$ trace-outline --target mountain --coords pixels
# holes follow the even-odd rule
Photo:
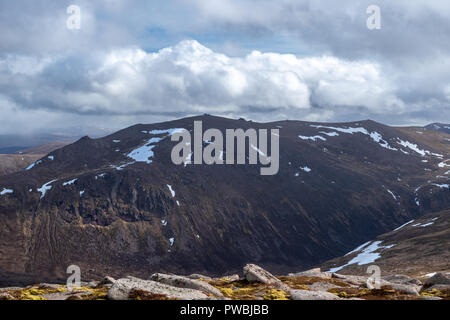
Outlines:
[[[278,274],[305,269],[342,255],[359,245],[424,215],[449,209],[450,193],[447,185],[450,172],[448,135],[440,133],[435,140],[432,132],[391,127],[371,121],[326,124],[295,121],[265,123],[228,119],[206,115],[150,125],[139,124],[99,139],[85,138],[50,153],[26,170],[2,177],[0,185],[0,278],[5,282],[38,282],[48,279],[66,278],[66,268],[73,264],[80,266],[85,278],[131,274],[138,276],[156,272],[223,274],[241,269],[243,264],[250,262],[259,264]],[[171,152],[176,143],[171,141],[170,134],[181,128],[192,131],[195,120],[203,122],[203,129],[216,128],[222,131],[236,128],[279,129],[280,153],[280,169],[276,176],[260,176],[260,165],[174,165],[171,160]]]
[[[450,273],[450,210],[446,210],[441,212],[427,214],[421,218],[408,221],[403,225],[364,244],[353,250],[344,256],[337,258],[322,264],[323,270],[330,270],[334,272],[365,275],[368,265],[378,265],[384,274],[396,274],[400,273],[419,278],[438,272]]]
[[[12,146],[10,147],[6,147],[0,148],[0,154],[13,154],[22,150],[26,149],[28,147],[24,147]]]
[[[20,148],[4,148],[4,152],[7,152],[9,150],[14,152],[11,153],[3,154],[2,155],[0,151],[0,175],[10,174],[18,171],[27,167],[34,162],[46,155],[46,154],[64,146],[68,144],[67,142],[57,142],[59,141],[49,143],[35,147],[24,149]]]
[[[431,123],[433,124],[428,125],[425,127],[426,129],[440,131],[445,133],[450,134],[450,124],[435,123]]]

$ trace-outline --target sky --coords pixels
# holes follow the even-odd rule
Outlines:
[[[138,123],[152,123],[205,113],[234,118],[244,118],[265,122],[289,119],[326,122],[338,122],[370,119],[392,125],[423,125],[433,122],[450,122],[450,2],[433,0],[357,0],[168,0],[164,1],[134,0],[19,0],[11,1],[1,0],[0,9],[0,134],[53,134],[82,135],[113,131]],[[377,5],[380,9],[380,29],[369,29],[367,7]],[[73,12],[66,12],[71,4],[80,7],[80,29],[67,28],[67,22]]]

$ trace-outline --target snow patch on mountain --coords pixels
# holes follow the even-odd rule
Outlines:
[[[375,252],[383,249],[387,249],[391,248],[395,246],[395,244],[386,246],[381,246],[382,241],[375,241],[369,245],[363,246],[363,250],[356,250],[356,248],[354,252],[362,251],[352,259],[346,264],[342,266],[333,268],[328,271],[334,273],[343,269],[348,266],[353,264],[364,265],[372,263],[381,257],[381,253]]]
[[[310,126],[319,129],[326,129],[333,130],[333,132],[327,133],[326,133],[322,131],[321,133],[327,134],[329,136],[336,136],[336,131],[339,132],[347,134],[352,134],[359,133],[370,136],[372,139],[374,141],[384,148],[395,151],[398,151],[398,149],[391,146],[389,144],[386,140],[384,140],[381,134],[375,131],[374,132],[370,132],[366,129],[362,127],[351,127],[345,128],[326,126],[316,125],[312,125]]]
[[[393,230],[393,231],[397,231],[414,222],[416,220],[412,220],[408,222],[407,222],[399,227]]]
[[[15,190],[9,189],[4,188],[0,193],[1,196],[8,194],[12,194],[14,191]]]
[[[74,179],[63,183],[63,186],[72,185],[79,179]]]
[[[48,191],[52,189],[52,187],[53,186],[49,185],[58,180],[53,180],[48,182],[43,185],[42,186],[42,187],[37,189],[37,191],[41,193],[41,195],[40,199],[43,199]]]
[[[303,140],[311,140],[315,142],[317,140],[327,141],[325,140],[327,139],[323,137],[318,135],[316,136],[305,136],[299,135],[298,137]]]
[[[171,193],[172,197],[175,197],[175,193],[176,194],[171,185],[167,185],[167,186],[169,189]]]
[[[152,163],[151,157],[152,159],[154,155],[153,150],[159,142],[172,135],[176,133],[183,132],[185,131],[185,129],[179,128],[170,128],[172,129],[156,130],[148,131],[149,134],[154,135],[158,135],[167,134],[167,136],[161,137],[153,137],[147,141],[144,145],[137,148],[131,151],[126,157],[132,158],[136,162],[143,162],[148,164]]]
[[[29,165],[25,170],[27,170],[27,171],[32,169],[33,168],[37,165],[42,163],[42,160],[39,160]]]

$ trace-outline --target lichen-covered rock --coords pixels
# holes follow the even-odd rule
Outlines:
[[[410,277],[405,275],[392,275],[384,277],[383,278],[383,279],[389,282],[393,283],[409,285],[413,285],[422,286],[422,282],[421,281]]]
[[[439,291],[447,290],[450,291],[450,284],[437,284],[435,285],[434,285],[426,289],[428,291],[436,290]]]
[[[247,264],[243,269],[243,273],[248,282],[260,282],[266,284],[272,285],[282,290],[286,291],[290,290],[289,286],[284,284],[277,278],[267,271],[260,267],[256,265],[252,264]]]
[[[224,295],[218,289],[207,283],[202,281],[188,278],[183,276],[171,275],[156,273],[151,276],[151,280],[162,283],[172,286],[182,288],[187,288],[197,290],[220,297]]]
[[[238,274],[234,274],[232,275],[226,276],[223,278],[229,279],[231,281],[236,281],[240,280],[240,276]]]
[[[342,299],[335,295],[331,293],[327,292],[309,291],[307,290],[291,290],[290,292],[291,300],[342,300]]]
[[[42,284],[39,284],[32,287],[35,287],[41,289],[53,289],[57,290],[61,288],[61,286],[56,284],[40,283]]]
[[[15,300],[15,298],[11,295],[8,293],[4,292],[0,292],[0,301],[3,300]]]
[[[408,285],[406,284],[391,283],[387,285],[393,289],[401,293],[410,295],[419,296],[419,292],[421,287],[413,284]]]
[[[439,284],[450,284],[450,276],[446,274],[442,273],[436,273],[436,274],[427,280],[426,281],[424,285],[427,286],[431,286]]]
[[[112,285],[108,292],[108,299],[115,300],[130,300],[130,293],[134,291],[141,291],[153,295],[162,296],[169,299],[188,300],[204,300],[208,299],[208,296],[200,291],[192,289],[180,288],[149,280],[143,280],[131,277],[119,279]]]
[[[306,271],[297,273],[289,274],[289,276],[294,277],[312,277],[326,279],[331,279],[332,275],[332,273],[328,272],[320,272],[310,270]]]

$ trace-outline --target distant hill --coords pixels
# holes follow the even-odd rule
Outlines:
[[[0,153],[2,150],[6,154],[0,154],[0,175],[4,175],[16,172],[27,167],[34,162],[45,156],[47,154],[68,144],[68,142],[52,142],[43,145],[26,149],[20,148],[19,147],[5,148],[0,149]]]
[[[50,142],[45,144],[16,151],[15,153],[20,154],[29,154],[27,155],[40,154],[45,155],[53,151],[63,147],[71,143],[67,142],[61,141],[53,141],[55,142]]]
[[[0,154],[13,154],[17,152],[29,148],[27,147],[22,146],[20,147],[16,146],[12,146],[10,147],[1,147],[0,150]]]
[[[242,265],[249,262],[258,263],[277,273],[301,270],[343,255],[362,243],[370,241],[412,220],[419,220],[427,214],[449,209],[450,193],[446,185],[450,176],[450,149],[446,141],[450,136],[430,130],[391,127],[371,121],[344,123],[318,123],[295,121],[260,123],[209,116],[202,116],[155,124],[136,125],[99,139],[85,138],[52,152],[26,170],[2,177],[0,184],[0,232],[0,272],[34,276],[39,279],[65,277],[67,265],[76,264],[82,268],[84,278],[127,274],[139,276],[158,271],[186,274],[192,272],[218,274],[241,270]],[[194,165],[187,161],[185,165],[175,166],[171,160],[172,142],[169,134],[178,127],[191,131],[195,120],[202,120],[204,129],[216,128],[222,131],[232,128],[280,129],[280,170],[276,176],[260,176],[259,166],[243,165]]]
[[[434,123],[433,124],[427,125],[425,128],[427,129],[439,131],[449,134],[450,134],[450,124]]]

